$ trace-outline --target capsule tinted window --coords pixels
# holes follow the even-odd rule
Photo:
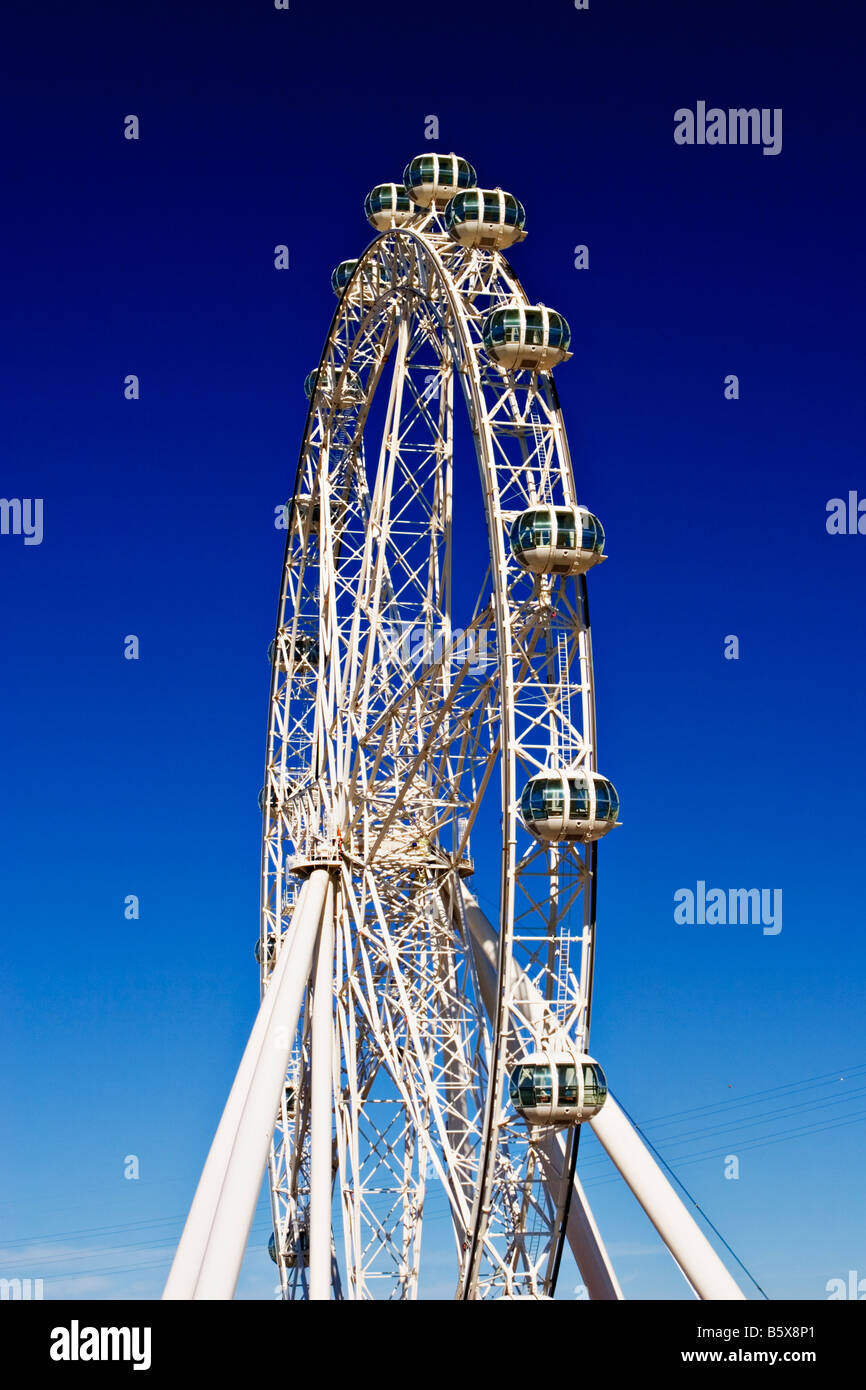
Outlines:
[[[511,529],[510,538],[513,549],[517,552],[522,552],[532,547],[534,534],[532,524],[532,514],[524,513],[515,519]]]
[[[526,310],[526,319],[525,342],[530,345],[539,346],[544,346],[544,322],[542,313],[538,310]]]
[[[541,546],[547,546],[552,543],[553,529],[551,514],[549,510],[543,510],[535,513],[535,544]]]
[[[595,549],[597,546],[597,531],[595,518],[590,513],[584,513],[581,518],[582,522],[582,536],[581,543],[583,549]]]
[[[551,346],[560,347],[567,350],[570,340],[570,330],[564,318],[558,313],[551,311],[549,317],[549,341]]]
[[[579,1097],[579,1087],[577,1067],[573,1064],[557,1064],[558,1090],[558,1104],[563,1105],[577,1105]]]
[[[559,779],[547,779],[544,784],[544,804],[545,812],[549,815],[560,815],[564,808],[564,797],[562,785]]]
[[[606,1081],[602,1069],[596,1064],[584,1064],[584,1105],[589,1106],[598,1106],[604,1101],[607,1092]]]
[[[552,1098],[552,1079],[550,1067],[546,1065],[538,1065],[526,1068],[529,1075],[535,1104],[549,1103]]]
[[[557,530],[557,544],[558,548],[575,549],[577,543],[574,516],[571,512],[556,510]]]
[[[519,342],[521,334],[521,320],[520,311],[515,308],[503,310],[503,321],[505,329],[504,341],[511,342]]]
[[[491,222],[498,222],[500,215],[499,198],[496,193],[485,193],[483,196],[483,202],[484,220]]]
[[[589,818],[589,792],[585,784],[572,778],[569,782],[570,804],[569,810],[571,819],[576,820]]]
[[[608,784],[600,780],[596,780],[596,815],[600,818],[608,818],[610,810],[610,800]]]

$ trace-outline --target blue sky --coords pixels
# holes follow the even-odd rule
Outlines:
[[[272,514],[289,491],[306,411],[302,379],[316,363],[333,308],[329,271],[370,241],[362,198],[426,148],[457,151],[526,204],[528,238],[510,257],[528,291],[570,319],[574,359],[556,374],[582,499],[604,520],[611,560],[590,578],[602,768],[620,790],[623,826],[602,844],[593,1046],[618,1094],[772,1297],[823,1298],[828,1279],[866,1272],[863,1104],[856,1089],[866,1063],[861,902],[864,780],[862,620],[866,537],[827,535],[826,502],[866,488],[863,460],[862,21],[849,6],[622,4],[461,5],[332,8],[293,0],[288,13],[261,4],[41,7],[7,16],[5,279],[2,496],[45,499],[42,545],[0,535],[4,647],[0,902],[4,932],[0,1273],[46,1278],[46,1296],[156,1297],[256,1007],[258,850],[268,668],[283,540]],[[681,1298],[686,1291],[648,1224],[586,1136],[586,1185],[628,1297]],[[783,150],[675,145],[674,111],[697,104],[783,109]],[[784,927],[676,925],[673,893],[700,880],[711,886],[781,888]],[[239,1295],[270,1298],[274,1282],[262,1203]],[[126,374],[140,376],[141,400],[123,400]],[[140,116],[141,139],[122,139],[126,114]],[[124,896],[140,896],[140,921],[124,920]],[[290,246],[290,270],[274,270],[275,244]],[[140,637],[140,660],[123,660],[125,635]],[[740,1179],[724,1179],[724,1155],[740,1155]],[[457,501],[478,508],[474,471]],[[573,269],[574,245],[589,246],[589,270]],[[424,142],[427,115],[439,116],[441,140]],[[740,637],[739,661],[723,659],[726,635]],[[724,400],[724,377],[738,375],[740,399]],[[139,1180],[123,1179],[127,1154],[139,1156]]]

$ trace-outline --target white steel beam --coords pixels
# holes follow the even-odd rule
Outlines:
[[[624,1296],[580,1182],[575,1173],[566,1226],[566,1235],[590,1298],[594,1300],[623,1300]],[[495,1004],[496,994],[498,949],[496,932],[475,900],[463,889],[463,909],[470,936],[482,1000],[489,1014]],[[519,968],[514,966],[519,972],[515,984],[515,996],[525,1008],[526,1016],[540,1019],[546,1009],[545,1001]],[[555,1183],[561,1178],[565,1152],[564,1138],[557,1132],[546,1137],[541,1145]]]
[[[315,967],[311,1033],[310,1165],[309,1250],[309,1300],[327,1301],[330,1297],[332,1260],[331,1243],[332,1176],[333,1016],[334,916],[334,885],[329,881],[321,921]]]
[[[278,995],[278,986],[288,967],[294,924],[304,914],[310,883],[304,882],[294,909],[293,920],[258,1013],[203,1169],[163,1293],[164,1300],[192,1299],[211,1230],[228,1163],[251,1082],[269,1026]]]
[[[309,981],[315,947],[330,879],[327,869],[314,869],[309,878],[309,892],[301,915],[293,917],[290,960],[277,986],[277,993],[267,1033],[263,1041],[237,1131],[195,1292],[194,1300],[228,1300],[233,1297],[256,1206],[305,991]]]
[[[745,1297],[612,1096],[608,1095],[600,1110],[589,1122],[598,1138],[655,1227],[698,1297],[705,1300],[741,1300]]]
[[[232,1299],[252,1221],[310,969],[330,877],[326,869],[314,870],[297,903],[289,936],[282,949],[237,1074],[236,1079],[206,1163],[193,1206],[203,1194],[197,1210],[191,1212],[177,1254],[164,1294],[165,1299]]]
[[[590,1300],[612,1301],[625,1299],[580,1181],[575,1173],[566,1224],[566,1235]],[[565,1143],[562,1135],[557,1132],[544,1137],[541,1144],[551,1176],[551,1186],[554,1191],[561,1178],[565,1155]]]

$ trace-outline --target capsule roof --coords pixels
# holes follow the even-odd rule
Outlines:
[[[465,159],[452,153],[446,155],[429,153],[416,156],[406,167],[403,177],[403,183],[411,199],[425,208],[434,203],[440,207],[461,190],[473,187],[476,183],[476,174],[472,165]]]

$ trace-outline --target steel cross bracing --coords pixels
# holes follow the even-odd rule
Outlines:
[[[481,323],[490,309],[525,296],[501,254],[458,248],[429,213],[414,227],[381,235],[366,252],[339,304],[323,353],[290,512],[271,696],[263,862],[263,990],[290,920],[295,874],[313,864],[339,864],[335,974],[335,1170],[340,1187],[347,1297],[412,1297],[417,1293],[425,1200],[432,1176],[452,1218],[461,1296],[552,1291],[563,1235],[567,1183],[550,1184],[542,1151],[504,1102],[506,1066],[539,1039],[539,1019],[505,982],[493,1020],[487,1021],[458,907],[471,860],[470,837],[485,800],[501,802],[500,965],[512,958],[552,1007],[557,1028],[586,1048],[593,931],[588,853],[572,847],[543,848],[517,829],[516,802],[524,780],[568,750],[572,764],[595,765],[591,650],[582,581],[527,576],[511,560],[506,537],[515,514],[538,501],[565,504],[578,500],[552,378],[504,371],[487,361],[481,345]],[[295,1114],[277,1116],[271,1170],[281,1278],[287,1296],[305,1296],[296,1247],[308,1206],[308,1050],[303,1015],[292,1065]],[[455,383],[465,401],[476,445],[489,542],[488,567],[458,653],[453,646]],[[364,443],[373,395],[389,363],[389,398],[376,456],[365,460]],[[299,640],[313,631],[318,639],[315,664],[299,659]]]
[[[528,302],[501,253],[464,249],[447,235],[435,210],[377,238],[361,257],[338,303],[315,379],[294,490],[286,509],[287,539],[274,643],[262,812],[260,1007],[202,1173],[164,1292],[165,1298],[227,1298],[234,1292],[267,1161],[280,1294],[287,1299],[423,1297],[430,1222],[448,1220],[454,1243],[453,1295],[461,1299],[552,1296],[566,1238],[593,1299],[623,1297],[575,1171],[580,1124],[531,1127],[509,1101],[508,1072],[529,1056],[588,1052],[595,940],[596,844],[546,843],[526,832],[517,810],[525,782],[540,771],[596,770],[596,736],[586,579],[526,572],[513,559],[508,538],[514,518],[538,505],[573,508],[578,501],[556,392],[549,373],[505,371],[483,349],[482,325],[495,308]],[[740,1291],[610,1094],[588,1121],[701,1298],[742,1298]]]

